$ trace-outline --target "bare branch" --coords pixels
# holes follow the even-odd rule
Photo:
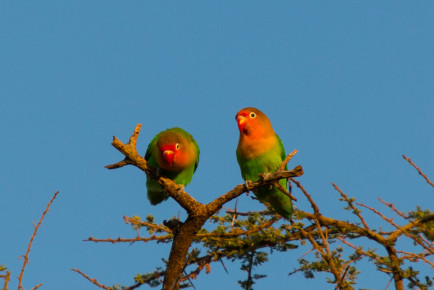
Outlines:
[[[40,283],[42,284],[39,284],[32,288],[32,290],[35,290],[42,286],[44,284]]]
[[[313,200],[309,193],[307,192],[301,184],[301,183],[297,181],[292,178],[290,178],[290,181],[294,182],[297,186],[303,193],[307,198],[310,203],[315,215],[320,216],[321,214],[319,211],[319,209],[315,202]]]
[[[123,217],[124,221],[128,224],[143,226],[144,226],[158,230],[159,230],[163,231],[167,233],[171,233],[170,229],[169,228],[165,226],[159,225],[144,221],[139,221],[133,218],[132,218],[125,216]]]
[[[22,280],[26,265],[27,265],[29,261],[28,256],[34,239],[37,233],[38,229],[42,222],[52,203],[59,193],[59,191],[56,191],[53,196],[49,202],[40,219],[37,225],[35,226],[34,231],[30,239],[27,250],[24,256],[19,257],[23,257],[24,259],[23,265],[19,276],[18,279],[19,282],[18,287],[19,290],[24,289],[22,286]]]
[[[428,177],[420,170],[420,168],[415,165],[410,158],[409,158],[404,155],[401,156],[410,163],[418,172],[427,182],[429,184],[433,187],[434,187],[434,183],[430,181]]]
[[[392,243],[402,234],[404,234],[429,251],[434,255],[434,248],[430,247],[430,243],[424,239],[420,236],[409,233],[408,230],[409,230],[417,226],[417,225],[425,223],[429,221],[434,220],[434,214],[428,215],[421,219],[415,220],[404,226],[400,226],[393,221],[393,219],[388,218],[376,209],[360,203],[356,203],[359,205],[365,207],[369,209],[378,215],[390,224],[397,228],[397,230],[388,236],[387,240]]]
[[[236,186],[235,188],[206,205],[211,215],[215,213],[221,209],[222,205],[226,203],[244,193],[250,190],[258,188],[264,185],[269,184],[276,180],[292,177],[298,177],[302,175],[303,171],[302,167],[299,165],[291,170],[276,172],[267,174],[265,177],[249,184],[249,188],[247,188],[247,185],[243,184]]]
[[[126,165],[128,165],[133,164],[128,159],[124,159],[124,160],[118,162],[114,164],[104,166],[106,167],[104,168],[111,169],[116,169],[122,167]]]
[[[3,289],[6,290],[8,290],[8,284],[10,280],[10,273],[11,275],[10,271],[6,271],[6,274],[4,275],[0,275],[0,278],[4,278],[5,280]]]
[[[366,230],[369,230],[369,228],[365,220],[360,213],[360,212],[354,205],[352,201],[352,200],[349,199],[346,194],[341,191],[341,190],[336,184],[332,183],[331,183],[334,188],[338,191],[343,198],[348,204],[353,211],[359,218],[363,225]]]
[[[423,253],[417,254],[409,252],[403,251],[397,251],[397,252],[405,255],[406,256],[402,256],[401,259],[407,259],[413,261],[417,261],[421,260],[425,263],[426,263],[430,264],[434,269],[434,263],[425,258],[425,257],[431,255],[429,254]]]
[[[142,242],[157,241],[164,242],[168,242],[173,239],[173,235],[156,236],[152,235],[151,237],[147,238],[142,237],[128,238],[123,238],[119,237],[115,239],[110,238],[102,239],[98,239],[91,237],[82,241],[88,241],[98,243],[98,242],[115,243],[129,243]]]
[[[70,269],[73,271],[78,273],[91,282],[95,285],[103,289],[110,290],[111,290],[111,288],[105,285],[100,283],[94,278],[90,278],[89,276],[82,272],[78,269]]]
[[[289,153],[286,157],[276,170],[277,172],[284,171],[285,168],[287,164],[292,158],[292,157],[298,153],[298,150],[297,149],[293,150],[290,154]]]
[[[344,237],[337,237],[337,239],[354,249],[356,252],[357,253],[368,257],[376,261],[380,264],[384,263],[383,262],[382,260],[377,257],[377,256],[373,254],[362,250],[361,248],[357,247],[351,243],[347,241]]]
[[[393,204],[394,203],[388,203],[380,198],[379,196],[378,199],[381,203],[382,203],[390,208],[396,213],[400,216],[406,219],[409,217],[404,213],[398,210]]]

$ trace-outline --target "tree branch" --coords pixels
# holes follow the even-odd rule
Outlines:
[[[279,180],[285,178],[299,177],[299,176],[303,175],[303,168],[299,165],[291,170],[276,172],[268,174],[262,178],[256,181],[249,184],[248,188],[246,184],[237,185],[235,188],[221,196],[216,199],[208,204],[207,203],[207,207],[211,215],[212,215],[219,211],[224,204],[246,192],[250,190],[256,189],[264,185],[272,183],[274,181]]]
[[[184,191],[180,191],[178,185],[170,179],[162,176],[158,176],[156,169],[149,165],[147,161],[138,154],[136,147],[137,140],[142,124],[138,124],[133,132],[127,144],[122,143],[119,139],[113,137],[112,145],[125,156],[125,159],[114,164],[105,167],[111,169],[119,168],[130,164],[139,168],[159,184],[160,184],[167,194],[174,199],[182,207],[188,212],[188,218],[184,223],[180,222],[177,226],[175,231],[171,229],[174,235],[173,241],[165,274],[163,289],[173,289],[178,288],[179,278],[184,268],[186,257],[190,246],[197,233],[202,227],[205,222],[214,214],[219,211],[224,204],[247,191],[273,182],[282,178],[297,177],[302,175],[303,171],[301,166],[297,166],[293,170],[285,171],[280,171],[268,174],[256,182],[253,182],[249,188],[245,185],[240,185],[206,205],[200,203]],[[286,164],[297,151],[294,151],[286,157],[279,168],[285,168]],[[120,237],[118,240],[105,240],[113,242],[121,241]]]
[[[90,278],[89,276],[82,272],[78,269],[70,269],[73,271],[78,273],[91,282],[95,285],[103,289],[110,290],[111,290],[111,288],[105,285],[100,283],[94,278]]]
[[[420,169],[420,168],[415,165],[410,158],[409,158],[404,155],[401,156],[410,163],[418,172],[427,182],[429,184],[433,187],[434,187],[434,183],[429,180],[427,176],[427,175],[424,174]]]
[[[122,143],[122,142],[114,136],[111,144],[123,154],[125,155],[125,159],[114,164],[105,166],[106,168],[111,169],[119,168],[125,165],[130,164],[135,166],[143,171],[159,184],[160,184],[167,194],[177,201],[187,212],[189,214],[194,214],[202,205],[184,191],[180,191],[178,185],[170,179],[163,176],[159,177],[155,168],[154,168],[142,157],[138,153],[136,147],[137,139],[141,128],[141,124],[138,124],[135,129],[127,144]]]
[[[27,250],[24,256],[20,256],[20,258],[23,257],[24,259],[23,265],[19,276],[18,279],[19,282],[18,287],[19,290],[24,289],[22,286],[22,280],[26,265],[27,265],[29,261],[28,256],[34,239],[37,233],[38,229],[42,222],[52,203],[59,193],[59,191],[58,191],[54,193],[54,195],[49,202],[40,219],[37,225],[35,226],[34,231],[30,239]],[[40,286],[39,284],[36,288]]]

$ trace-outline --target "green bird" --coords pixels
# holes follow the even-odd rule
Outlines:
[[[241,170],[241,175],[245,181],[255,181],[259,179],[258,173],[270,173],[275,171],[286,157],[284,147],[281,140],[272,127],[271,122],[265,114],[256,108],[249,107],[241,110],[237,113],[235,118],[237,122],[240,134],[238,145],[236,152],[237,160]],[[293,212],[292,202],[289,196],[282,192],[274,185],[265,185],[253,191],[260,202],[267,202],[282,216],[286,218],[290,218]],[[286,179],[281,179],[278,183],[286,190],[287,188]]]
[[[189,184],[198,165],[200,152],[198,145],[192,136],[186,131],[180,128],[176,127],[161,132],[154,137],[149,144],[144,158],[153,166],[156,167],[160,174],[173,180],[176,184],[180,185],[180,190],[183,190],[186,185]],[[157,205],[163,201],[167,200],[168,196],[159,184],[147,175],[147,179],[146,183],[148,199],[152,205]]]

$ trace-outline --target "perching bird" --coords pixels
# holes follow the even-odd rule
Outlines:
[[[183,189],[187,184],[189,184],[198,165],[200,151],[197,143],[189,133],[181,128],[175,127],[161,132],[154,137],[148,146],[145,157],[148,162],[159,170],[159,174],[171,179]],[[147,180],[146,185],[148,198],[151,204],[155,205],[160,203],[168,198],[168,196],[157,182],[153,180],[147,174]]]
[[[236,152],[237,160],[240,167],[242,176],[245,181],[254,181],[259,180],[258,173],[270,173],[275,171],[286,157],[284,148],[281,140],[278,135],[274,132],[270,121],[264,113],[257,109],[252,107],[241,109],[236,115],[236,119],[240,133],[238,145]],[[290,218],[293,212],[292,202],[289,196],[282,192],[274,185],[265,185],[253,191],[260,202],[268,202],[282,216],[286,218]],[[281,179],[278,183],[286,190],[287,188],[286,179]]]

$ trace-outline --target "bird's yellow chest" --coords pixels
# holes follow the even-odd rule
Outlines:
[[[273,149],[276,144],[276,140],[275,136],[270,136],[266,138],[250,138],[247,136],[242,136],[239,141],[238,148],[238,152],[244,157],[242,158],[250,159],[258,157],[269,151]]]

